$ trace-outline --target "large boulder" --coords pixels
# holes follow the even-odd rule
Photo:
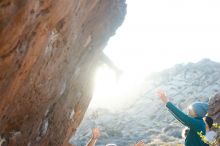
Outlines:
[[[196,101],[207,102],[209,101],[209,97],[220,92],[220,63],[205,59],[195,63],[183,64],[177,65],[169,69],[148,76],[145,81],[143,87],[143,92],[136,94],[136,97],[133,103],[122,109],[124,110],[119,110],[115,113],[105,111],[102,109],[97,109],[94,113],[99,113],[97,118],[92,123],[93,112],[89,111],[83,121],[75,137],[72,142],[77,144],[77,146],[84,146],[84,141],[87,141],[92,136],[88,134],[94,126],[94,122],[99,127],[103,136],[96,144],[98,146],[102,146],[112,141],[118,145],[131,145],[136,141],[142,139],[150,145],[176,145],[184,141],[181,136],[181,132],[184,127],[180,122],[176,120],[173,116],[162,103],[156,95],[157,89],[164,89],[175,105],[182,110],[187,113],[187,108],[191,103]],[[215,98],[211,99],[210,106],[210,111],[217,121],[219,121],[219,115],[220,103],[219,96],[216,95]],[[211,110],[213,106],[213,111]]]
[[[126,10],[125,0],[22,0],[1,0],[0,3],[0,131],[1,137],[7,139],[11,146],[17,145],[22,146],[67,146],[70,138],[75,132],[82,119],[91,99],[92,94],[93,74],[100,54],[110,36],[114,35],[115,31],[121,24],[124,18]]]
[[[217,94],[213,97],[210,99],[209,104],[209,112],[208,112],[210,116],[214,119],[215,122],[220,123],[220,93]]]

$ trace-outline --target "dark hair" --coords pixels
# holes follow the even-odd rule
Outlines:
[[[209,128],[212,128],[213,123],[213,119],[211,117],[207,116],[204,118],[204,119],[207,124]]]
[[[182,138],[186,138],[189,132],[189,128],[185,127],[184,129],[183,127],[182,134]]]

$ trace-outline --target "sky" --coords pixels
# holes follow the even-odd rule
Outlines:
[[[177,63],[188,62],[196,62],[203,58],[210,58],[214,60],[220,61],[220,19],[220,1],[218,0],[165,0],[127,0],[127,15],[123,24],[118,30],[115,36],[110,39],[108,45],[105,49],[105,53],[119,66],[125,70],[128,70],[139,63],[141,67],[145,65],[149,72],[160,70],[172,66]]]
[[[93,103],[101,107],[108,107],[112,108],[114,104],[119,102],[119,96],[123,96],[120,102],[123,102],[128,99],[126,97],[131,89],[136,90],[139,88],[138,84],[146,75],[166,69],[180,63],[197,62],[204,58],[208,58],[214,61],[220,62],[220,0],[139,0],[127,0],[127,14],[123,23],[114,36],[110,38],[108,44],[104,50],[105,54],[123,71],[124,75],[119,82],[119,83],[115,81],[115,73],[106,66],[101,68],[97,71],[96,84]],[[111,93],[107,97],[105,93]]]

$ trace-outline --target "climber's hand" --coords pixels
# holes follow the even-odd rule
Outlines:
[[[144,146],[145,145],[143,141],[144,140],[142,140],[138,142],[133,146]]]
[[[165,92],[163,90],[159,90],[157,93],[161,100],[166,104],[168,101],[169,103],[169,98],[167,97]]]
[[[98,139],[100,136],[100,130],[98,128],[94,128],[92,132],[92,139]]]

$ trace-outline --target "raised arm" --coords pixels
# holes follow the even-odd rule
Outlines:
[[[166,106],[169,110],[174,116],[176,119],[186,126],[192,128],[196,127],[197,121],[197,120],[191,117],[190,117],[184,113],[178,108],[170,102],[168,97],[166,95],[164,91],[159,91],[158,94],[160,98],[166,105]]]
[[[173,114],[175,118],[183,124],[188,127],[193,128],[195,127],[197,123],[196,119],[195,119],[191,117],[190,117],[184,113],[178,108],[170,102],[169,101],[166,105],[166,106],[172,114]]]
[[[100,136],[100,132],[98,128],[94,128],[92,132],[92,138],[91,138],[86,146],[95,146],[96,142]]]

